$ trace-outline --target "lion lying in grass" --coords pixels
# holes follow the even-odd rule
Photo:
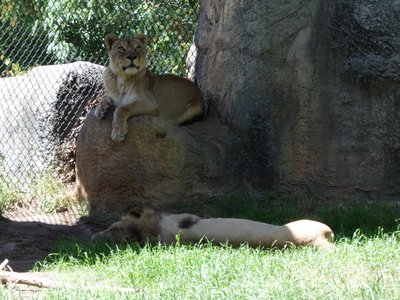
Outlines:
[[[182,244],[188,244],[195,243],[205,240],[213,242],[215,244],[228,243],[234,246],[238,246],[242,244],[247,244],[252,247],[260,247],[268,248],[273,247],[282,248],[288,245],[293,245],[297,246],[310,245],[317,248],[332,248],[333,232],[327,225],[319,222],[308,220],[301,220],[289,223],[282,226],[268,224],[244,219],[224,218],[204,218],[191,214],[177,214],[159,213],[151,209],[133,210],[121,220],[113,224],[106,230],[97,233],[92,236],[92,240],[102,239],[119,244],[125,240],[133,240],[142,243],[148,241],[155,243],[173,244],[176,240],[176,236],[179,235],[179,239]]]

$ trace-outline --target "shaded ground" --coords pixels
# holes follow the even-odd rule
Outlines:
[[[66,211],[66,212],[50,214],[32,214],[27,211],[22,210],[17,213],[6,213],[0,220],[0,263],[5,259],[10,260],[9,265],[15,272],[25,272],[31,270],[35,263],[44,259],[55,247],[58,241],[73,239],[89,240],[92,234],[100,229],[99,228],[81,221],[74,213]]]

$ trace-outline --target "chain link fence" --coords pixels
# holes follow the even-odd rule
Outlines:
[[[102,90],[101,75],[108,58],[103,43],[104,36],[108,33],[115,33],[126,38],[140,32],[149,35],[148,54],[148,66],[154,73],[172,73],[187,77],[187,61],[194,61],[191,57],[191,47],[199,10],[199,0],[11,0],[2,0],[0,4],[0,178],[1,186],[12,184],[27,190],[33,179],[50,170],[61,161],[71,166],[74,162],[74,156],[68,149],[74,131]]]

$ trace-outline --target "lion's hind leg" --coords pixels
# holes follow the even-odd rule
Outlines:
[[[188,103],[185,107],[183,113],[172,121],[174,124],[178,125],[183,124],[187,124],[197,120],[203,117],[204,115],[204,107],[205,107],[204,103],[202,99],[196,98]]]
[[[98,119],[102,119],[104,117],[106,113],[113,103],[112,99],[109,96],[105,95],[99,102],[96,108],[94,113],[96,118]]]

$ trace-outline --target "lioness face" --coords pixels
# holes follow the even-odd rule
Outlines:
[[[103,240],[108,241],[112,243],[121,243],[127,240],[140,242],[143,238],[139,229],[139,225],[136,219],[128,215],[128,216],[122,218],[122,220],[117,222],[113,224],[107,229],[103,231],[97,233],[92,236],[92,240]]]
[[[110,61],[110,68],[114,73],[124,77],[128,77],[134,75],[146,67],[146,48],[147,36],[143,34],[139,34],[131,38],[125,39],[121,39],[117,36],[113,34],[110,34],[105,37],[105,43],[108,53]]]
[[[92,236],[92,240],[104,240],[113,243],[121,243],[125,241],[140,242],[140,243],[155,238],[159,235],[159,224],[161,217],[158,213],[151,209],[135,209],[131,211],[119,221],[113,224],[107,229],[97,233]]]
[[[128,235],[125,227],[122,220],[113,224],[107,229],[103,231],[97,233],[92,236],[92,240],[103,240],[108,241],[112,243],[120,243],[124,241],[127,237]]]

